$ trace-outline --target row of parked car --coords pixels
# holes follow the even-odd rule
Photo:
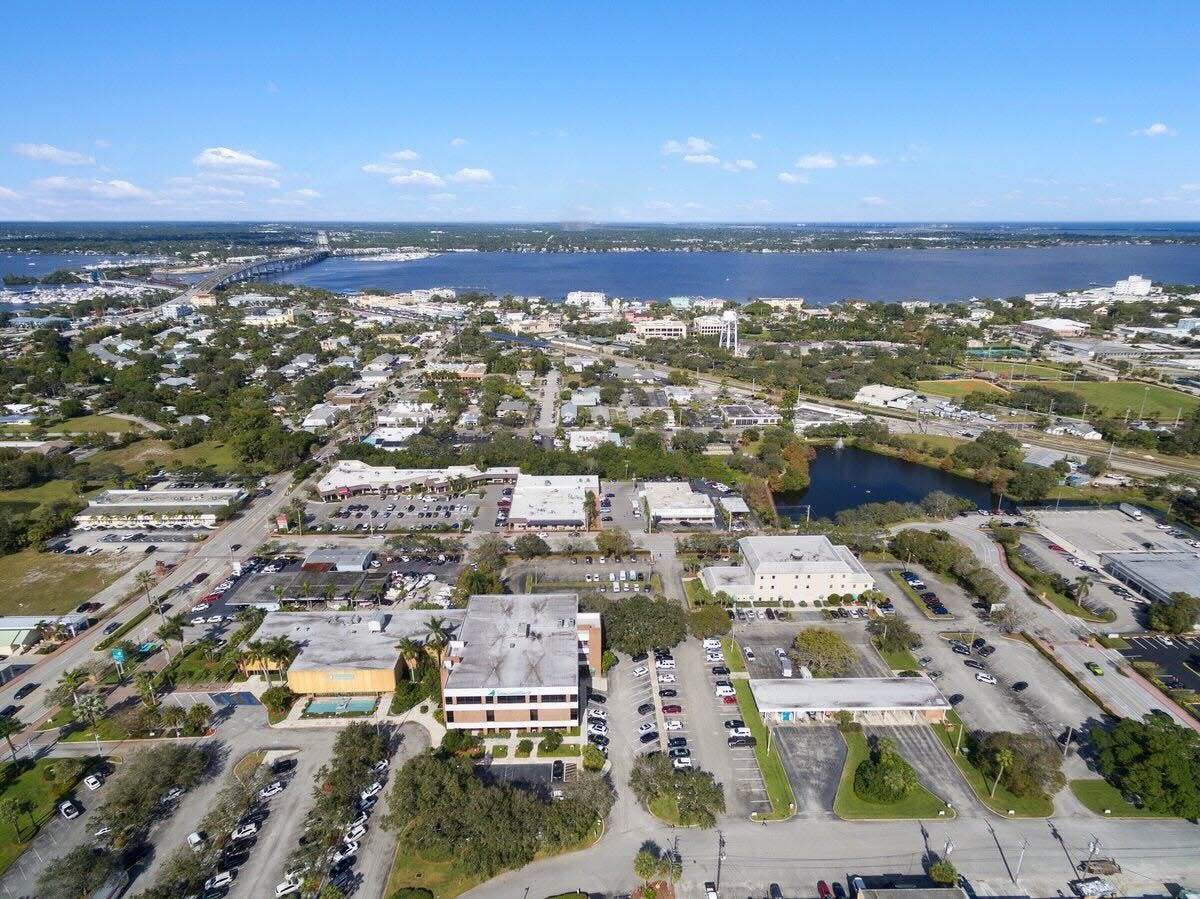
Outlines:
[[[923,580],[913,572],[905,570],[900,573],[902,578],[910,588],[917,592],[921,600],[932,614],[940,616],[950,616],[949,611],[935,593],[929,590]]]

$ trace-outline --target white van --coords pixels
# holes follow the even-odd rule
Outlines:
[[[707,638],[703,640],[702,646],[706,650],[720,650],[722,647],[721,640],[714,638]]]
[[[200,832],[194,832],[188,835],[187,840],[188,844],[193,851],[200,852],[204,848],[205,838],[204,834]]]
[[[715,697],[722,698],[728,696],[734,696],[737,694],[732,686],[719,686],[715,688]]]

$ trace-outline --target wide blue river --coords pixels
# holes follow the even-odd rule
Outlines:
[[[372,287],[393,291],[438,287],[560,299],[570,290],[594,290],[629,299],[660,299],[681,294],[743,300],[753,297],[801,296],[816,304],[852,298],[891,301],[914,299],[947,301],[1109,285],[1135,272],[1160,282],[1200,284],[1200,245],[1164,244],[1111,244],[1008,249],[890,250],[788,254],[728,253],[604,253],[592,254],[450,253],[411,262],[373,262],[344,257],[332,258],[308,268],[278,276],[279,280],[349,293]]]

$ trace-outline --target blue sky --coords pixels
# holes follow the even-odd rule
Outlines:
[[[67,219],[769,221],[1163,220],[1200,218],[1200,60],[1193,45],[1200,30],[1200,3],[909,3],[781,4],[633,3],[402,4],[210,3],[26,3],[5,11],[8,39],[1,59],[0,219]]]

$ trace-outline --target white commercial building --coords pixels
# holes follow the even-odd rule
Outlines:
[[[473,465],[451,466],[441,469],[405,469],[387,466],[372,466],[357,460],[340,460],[318,482],[317,491],[324,499],[330,500],[367,493],[393,493],[416,488],[431,490],[444,490],[457,480],[472,484],[515,482],[520,471],[514,467],[495,467],[482,470]]]
[[[677,481],[645,482],[639,491],[639,495],[646,503],[649,520],[653,523],[678,524],[700,524],[711,525],[715,523],[716,512],[711,499],[708,495],[693,491],[687,482]]]
[[[719,410],[726,424],[732,427],[757,427],[781,424],[783,415],[762,403],[740,403],[720,406]]]
[[[666,318],[638,321],[633,323],[634,331],[637,336],[642,339],[682,339],[687,337],[687,325],[683,322],[675,319]]]
[[[260,328],[268,328],[281,326],[294,323],[295,319],[294,309],[289,307],[285,309],[276,308],[260,309],[252,309],[246,313],[242,320],[244,324]]]
[[[725,592],[737,600],[759,602],[806,601],[823,600],[832,595],[855,596],[874,587],[874,580],[847,546],[833,545],[825,536],[764,536],[742,538],[738,545],[745,563],[738,566],[721,566],[705,568],[701,573],[702,583],[712,593]]]
[[[78,526],[123,529],[135,529],[152,525],[156,526],[179,525],[192,528],[215,528],[219,522],[239,506],[248,494],[240,488],[206,488],[188,489],[153,488],[149,489],[108,489],[90,500],[88,506],[74,517]]]
[[[431,402],[424,402],[408,399],[403,399],[388,407],[377,416],[377,422],[380,426],[389,427],[395,427],[407,424],[426,424],[440,417],[442,413],[435,411],[435,404]]]
[[[622,445],[621,436],[614,431],[607,429],[581,429],[572,431],[567,434],[569,447],[571,451],[577,452],[590,450],[607,442],[618,446]]]
[[[1021,322],[1016,327],[1017,331],[1039,338],[1068,338],[1077,337],[1087,332],[1089,328],[1088,324],[1072,320],[1060,318],[1040,318]]]
[[[548,528],[585,528],[591,515],[585,509],[590,492],[594,503],[600,494],[599,480],[596,475],[575,475],[553,476],[520,474],[516,480],[508,520],[510,527],[531,529]]]
[[[908,389],[876,384],[863,386],[856,394],[853,402],[880,408],[892,408],[907,409],[916,399],[915,391]]]

